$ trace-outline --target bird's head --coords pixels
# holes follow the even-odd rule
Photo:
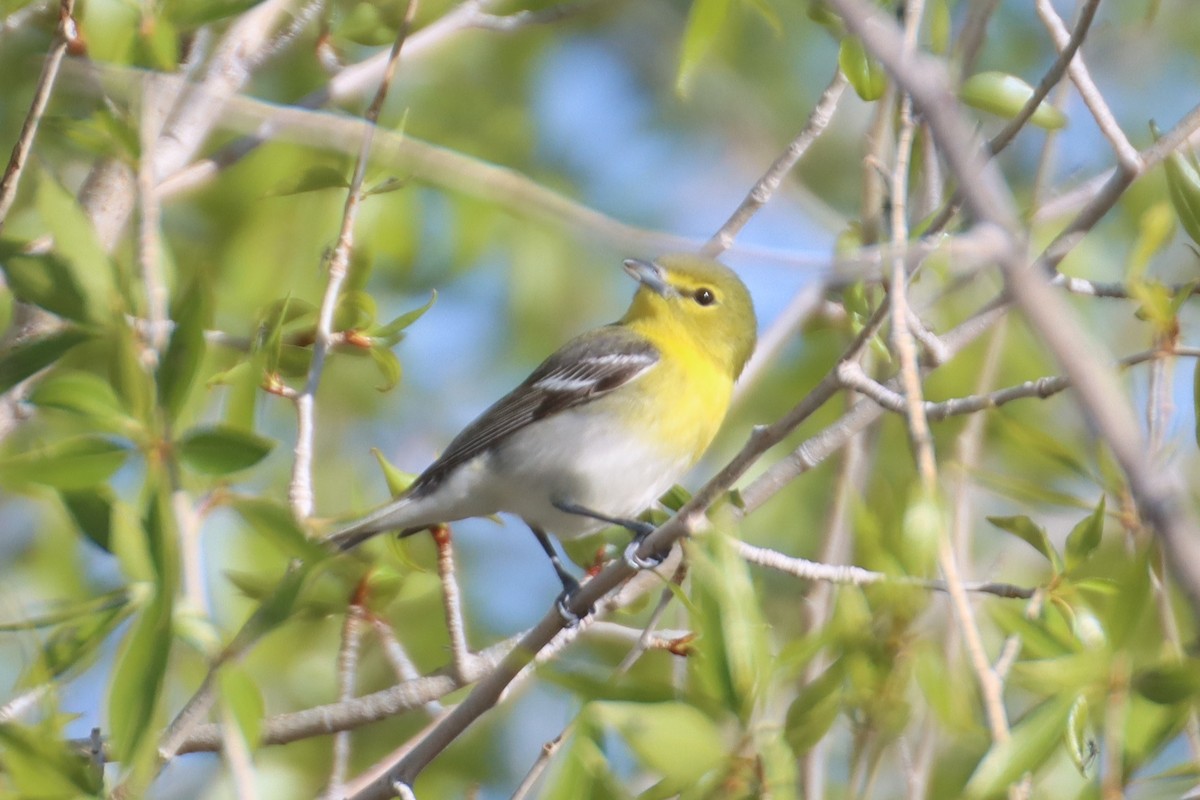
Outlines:
[[[623,322],[661,323],[669,327],[673,335],[686,336],[693,345],[704,352],[736,380],[755,348],[757,325],[752,300],[746,287],[732,270],[717,261],[692,254],[668,254],[651,261],[629,259],[624,262],[626,271],[641,284]]]

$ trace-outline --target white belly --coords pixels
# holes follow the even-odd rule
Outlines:
[[[520,516],[524,521],[566,540],[601,529],[606,524],[590,518],[558,511],[553,502],[566,502],[616,518],[633,518],[648,508],[692,466],[687,458],[669,458],[647,450],[638,437],[603,413],[591,409],[569,410],[512,435],[481,465],[479,487],[492,496],[501,510]]]

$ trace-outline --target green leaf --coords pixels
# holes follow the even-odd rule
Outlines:
[[[87,301],[67,261],[55,253],[25,254],[20,252],[20,246],[8,241],[0,243],[0,257],[8,287],[19,301],[38,306],[59,316],[75,321],[84,322],[90,318]]]
[[[103,794],[103,782],[101,773],[92,769],[87,760],[69,748],[61,727],[61,718],[55,718],[33,727],[10,723],[0,724],[0,750],[4,755],[5,786],[20,798],[72,798],[81,796],[96,797]]]
[[[679,702],[643,703],[616,701],[596,701],[588,704],[582,712],[600,724],[616,730],[626,742],[635,756],[644,766],[662,776],[670,786],[682,788],[693,784],[704,775],[726,761],[728,749],[715,724],[695,707]]]
[[[364,191],[363,196],[368,197],[382,195],[397,191],[405,187],[409,183],[406,180],[394,177],[389,177],[382,181],[369,187]]]
[[[349,290],[342,293],[335,310],[333,326],[334,331],[363,330],[370,328],[374,323],[377,313],[377,305],[371,295],[365,292],[356,290]]]
[[[311,303],[288,296],[274,303],[262,313],[253,351],[264,355],[264,369],[267,374],[274,374],[280,371],[281,354],[284,347],[283,332],[284,327],[292,323],[310,316],[315,317],[317,309]]]
[[[1152,204],[1142,212],[1138,219],[1138,232],[1130,255],[1126,278],[1130,282],[1142,280],[1152,258],[1170,242],[1175,231],[1176,221],[1175,213],[1168,202],[1164,201]]]
[[[91,338],[92,334],[78,328],[70,327],[42,337],[21,342],[0,356],[0,393],[6,392],[14,386],[45,368],[53,364],[67,352],[79,344]]]
[[[1027,83],[1013,75],[1001,72],[989,71],[975,74],[965,80],[960,89],[960,99],[967,105],[1009,119],[1015,118],[1034,94],[1034,89]],[[1067,119],[1063,112],[1043,100],[1028,121],[1044,129],[1053,130],[1066,126]]]
[[[696,681],[697,689],[742,719],[752,713],[770,667],[769,649],[765,638],[766,626],[747,564],[735,552],[729,536],[717,524],[713,533],[687,542],[693,578],[691,624],[696,635],[694,657],[688,659],[688,665]]]
[[[38,212],[54,240],[54,253],[63,259],[71,271],[72,279],[84,298],[84,302],[93,312],[92,317],[98,319],[107,313],[116,298],[114,265],[97,236],[94,225],[82,207],[75,192],[68,189],[49,173],[41,173],[37,182],[36,201]]]
[[[1133,679],[1133,688],[1141,695],[1151,702],[1162,705],[1170,705],[1195,699],[1200,693],[1200,659],[1193,658],[1180,661],[1169,661],[1137,672]]]
[[[178,45],[180,33],[165,16],[144,15],[138,27],[138,34],[135,40],[135,50],[134,59],[136,65],[167,73],[175,71],[178,65],[179,55]]]
[[[263,371],[261,367],[262,356],[257,355],[248,360],[242,361],[220,375],[220,382],[228,387],[226,394],[224,422],[229,426],[253,431]],[[210,382],[210,386],[218,379],[215,375]]]
[[[76,524],[89,540],[106,551],[110,551],[112,524],[113,492],[105,483],[97,487],[62,493],[63,502]]]
[[[166,0],[163,7],[169,18],[182,28],[195,28],[225,19],[237,16],[261,2],[263,0]]]
[[[403,371],[398,357],[391,350],[378,347],[372,347],[369,352],[372,359],[379,371],[384,382],[376,387],[377,391],[384,392],[389,391],[399,383]]]
[[[686,23],[681,50],[680,62],[676,80],[676,90],[679,95],[686,97],[689,92],[695,74],[701,62],[712,48],[725,27],[726,20],[730,12],[731,0],[693,0]]]
[[[332,554],[307,536],[295,519],[291,511],[281,503],[265,499],[236,496],[230,500],[230,506],[257,532],[262,534],[289,556],[300,558],[307,562],[316,562]]]
[[[986,609],[1004,635],[1015,635],[1020,637],[1023,657],[1038,659],[1054,658],[1080,651],[1082,646],[1061,623],[1061,617],[1048,617],[1046,611],[1041,618],[1029,619],[1021,609],[1011,604],[989,604]]]
[[[588,729],[575,732],[567,741],[559,756],[553,759],[538,796],[542,800],[630,800],[634,796],[612,772],[609,756],[597,741],[604,735],[601,731],[592,732],[593,725],[572,726]]]
[[[433,291],[428,301],[421,306],[402,314],[383,326],[369,330],[367,334],[374,339],[384,340],[390,345],[398,341],[398,334],[409,327],[424,315],[433,305],[437,298],[437,292]]]
[[[1171,153],[1162,163],[1166,174],[1169,196],[1177,218],[1182,226],[1194,243],[1200,244],[1200,171],[1194,161],[1190,160],[1177,150]],[[1152,125],[1152,131],[1157,140],[1159,131]]]
[[[75,668],[82,670],[94,663],[108,637],[136,608],[136,604],[127,601],[98,611],[92,608],[90,613],[58,626],[42,646],[42,667],[48,675],[56,678]],[[118,594],[127,600],[127,593],[122,589]]]
[[[154,763],[154,734],[157,729],[155,718],[160,703],[172,638],[172,610],[169,598],[159,593],[136,621],[121,650],[113,669],[108,701],[109,743],[116,759],[126,768],[142,773]]]
[[[29,397],[29,403],[41,408],[50,408],[79,415],[95,428],[135,436],[138,427],[127,415],[109,382],[96,374],[79,370],[56,370],[50,373],[35,386]]]
[[[378,448],[372,448],[371,452],[376,459],[382,471],[388,488],[393,498],[398,497],[406,491],[416,479],[417,475],[399,469],[390,463]]]
[[[331,188],[346,188],[351,184],[346,175],[346,170],[339,167],[333,167],[328,164],[319,164],[319,166],[306,169],[304,174],[285,180],[268,193],[268,197],[285,197],[289,194],[303,194],[307,192],[317,192]]]
[[[788,709],[785,725],[785,738],[796,756],[803,756],[824,737],[842,710],[844,695],[843,688],[844,674],[843,663],[839,660],[832,664],[816,678],[803,687]]]
[[[253,751],[259,745],[261,738],[262,721],[264,717],[264,701],[256,683],[244,666],[238,663],[225,664],[218,674],[218,682],[223,712],[232,719],[249,748]]]
[[[1082,777],[1088,778],[1088,768],[1095,756],[1097,751],[1095,743],[1088,735],[1089,709],[1086,695],[1081,694],[1076,699],[1071,709],[1064,734],[1064,742],[1072,761]]]
[[[839,51],[839,67],[862,100],[869,102],[877,101],[884,93],[887,86],[887,74],[879,64],[867,53],[861,40],[854,36],[848,35],[842,38]]]
[[[85,435],[59,441],[46,446],[0,459],[0,481],[10,486],[20,486],[28,484],[43,484],[67,491],[91,488],[103,482],[121,467],[130,452],[126,447],[101,436]]]
[[[981,761],[969,781],[963,794],[965,798],[989,798],[998,795],[1028,772],[1033,772],[1050,758],[1057,751],[1055,745],[1062,740],[1068,719],[1077,699],[1073,695],[1063,694],[1048,699],[1024,717],[1011,731],[1011,738],[1006,742],[995,744]]]
[[[931,52],[939,55],[943,55],[948,52],[952,30],[952,20],[949,0],[933,0],[929,6],[929,47]]]
[[[222,425],[192,428],[175,443],[176,451],[183,462],[194,471],[209,475],[222,476],[253,466],[263,459],[274,447],[274,441],[243,429]]]
[[[1010,532],[1027,543],[1049,560],[1055,573],[1060,573],[1063,568],[1061,557],[1050,541],[1045,529],[1033,522],[1029,517],[1022,515],[1010,517],[987,517],[988,521],[1000,529]]]
[[[155,394],[153,378],[143,364],[143,342],[124,319],[112,322],[106,335],[106,342],[110,348],[107,361],[109,379],[128,414],[148,427],[152,424]]]
[[[206,349],[204,330],[211,322],[211,298],[207,286],[198,278],[178,294],[170,315],[175,324],[166,349],[157,368],[156,379],[159,405],[166,411],[168,420],[173,421],[177,418],[188,396]]]
[[[1110,661],[1101,654],[1091,651],[1086,651],[1053,658],[1020,660],[1012,666],[1011,673],[1014,684],[1043,696],[1067,692],[1073,694],[1092,689],[1103,689],[1110,674]]]
[[[1086,517],[1076,525],[1068,535],[1066,542],[1065,552],[1067,569],[1070,570],[1087,560],[1101,542],[1103,527],[1105,518],[1106,496],[1102,495],[1099,503],[1093,513]]]
[[[765,0],[743,0],[746,4],[752,8],[758,13],[760,18],[769,26],[776,35],[781,35],[783,32],[783,23],[775,9]]]

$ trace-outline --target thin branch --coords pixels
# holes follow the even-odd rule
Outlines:
[[[574,13],[590,5],[586,2],[566,3],[537,12],[521,12],[504,18],[486,12],[484,0],[466,0],[439,19],[412,33],[405,48],[407,59],[418,59],[443,48],[464,33],[473,29],[487,29],[509,33],[521,27],[550,21],[555,9],[565,6]],[[225,146],[214,155],[197,161],[185,167],[181,165],[164,183],[162,187],[165,196],[194,188],[208,181],[220,171],[235,163],[263,143],[275,139],[277,131],[269,117],[264,117],[253,133]],[[328,84],[292,104],[299,109],[314,109],[348,103],[376,87],[386,69],[388,53],[380,53],[360,63],[348,66],[337,73]],[[502,21],[523,19],[521,26]]]
[[[346,702],[354,697],[364,619],[363,597],[357,596],[348,606],[343,624],[337,667],[339,702]],[[333,742],[333,755],[329,781],[322,797],[333,800],[342,794],[347,776],[351,750],[351,735],[348,729],[335,734]]]
[[[840,465],[820,555],[821,563],[837,565],[846,564],[850,558],[851,526],[852,511],[869,469],[866,437],[855,437],[846,446]],[[801,759],[801,779],[805,797],[826,797],[826,779],[831,743],[824,736]],[[805,595],[806,619],[805,631],[812,633],[821,630],[832,618],[834,591],[834,583],[816,582]],[[806,667],[802,675],[803,685],[808,685],[822,674],[832,660],[827,653],[821,652],[816,655]],[[862,356],[862,361],[869,365],[875,361],[869,349]],[[854,400],[853,392],[846,392],[847,404]]]
[[[48,0],[36,0],[18,8],[0,21],[0,36],[25,27],[32,18],[42,14],[48,14],[53,3]]]
[[[53,690],[57,688],[57,684],[50,682],[45,682],[24,691],[0,705],[0,724],[6,724],[14,722],[37,707],[38,703]]]
[[[142,353],[148,367],[154,368],[165,349],[168,336],[168,292],[163,272],[160,223],[161,207],[157,191],[154,170],[154,155],[165,117],[162,85],[147,80],[143,85],[143,100],[139,123],[140,153],[136,172],[139,210],[137,243],[138,265],[145,294],[145,329],[148,348]]]
[[[0,180],[0,233],[3,228],[15,199],[21,176],[38,129],[56,82],[62,60],[68,49],[79,44],[79,32],[74,16],[74,0],[61,0],[59,7],[59,19],[56,33],[35,88],[34,96],[4,173]]]
[[[1019,112],[995,135],[988,141],[988,151],[994,155],[1005,149],[1029,121],[1053,88],[1058,85],[1070,67],[1090,28],[1099,4],[1100,0],[1086,0],[1081,9],[1073,30],[1068,33],[1059,19],[1059,24],[1062,35],[1060,40],[1052,29],[1059,55],[1045,74]],[[1040,15],[1042,0],[1037,0]]]
[[[393,669],[399,683],[414,681],[422,677],[407,652],[387,622],[378,616],[367,611],[367,617],[372,627],[383,648],[384,655]],[[443,706],[435,700],[426,704],[425,710],[432,717],[436,717],[445,712]]]
[[[921,55],[905,59],[897,26],[863,0],[830,0],[848,26],[912,96],[925,115],[947,161],[957,177],[966,203],[981,221],[995,225],[1012,239],[1010,249],[1000,260],[1008,291],[1038,336],[1071,378],[1081,405],[1125,472],[1143,517],[1150,522],[1171,555],[1170,563],[1193,610],[1200,615],[1200,544],[1191,533],[1197,526],[1177,478],[1151,469],[1136,419],[1116,380],[1095,355],[1101,350],[1086,334],[1075,313],[1042,277],[1047,273],[1028,267],[1020,241],[1013,201],[996,166],[984,160],[972,129],[949,90],[945,73],[940,62]],[[1116,201],[1131,178],[1118,172],[1112,184],[1076,222],[1077,230],[1068,230],[1065,241],[1060,240],[1060,250],[1068,249],[1074,238],[1095,223],[1089,216]],[[1054,263],[1058,252],[1047,252],[1041,267]]]
[[[1061,82],[1089,30],[1100,0],[1087,0],[1080,13],[1079,19],[1067,40],[1059,45],[1060,53],[1017,114],[987,142],[987,152],[994,156],[1003,151],[1025,127],[1053,88]],[[962,194],[956,191],[950,201],[930,223],[929,230],[942,230],[957,212]]]
[[[528,771],[517,788],[511,796],[510,800],[524,800],[532,790],[555,754],[567,738],[573,731],[573,724],[569,724],[553,739],[544,743],[537,758]]]
[[[1140,155],[1121,129],[1103,97],[1093,81],[1081,55],[1077,52],[1078,46],[1076,39],[1082,41],[1082,36],[1072,36],[1048,0],[1035,0],[1035,7],[1040,18],[1049,31],[1057,47],[1063,55],[1070,53],[1068,73],[1101,131],[1112,147],[1122,170],[1136,175],[1141,169]],[[1091,17],[1099,0],[1090,0],[1081,13],[1081,22],[1076,25],[1076,34],[1084,23],[1082,17],[1087,14],[1086,23],[1090,25]],[[1076,52],[1070,52],[1071,43],[1075,43]]]
[[[804,580],[839,585],[865,586],[880,583],[913,587],[942,592],[950,592],[948,582],[907,576],[890,575],[854,566],[825,564],[782,554],[776,551],[737,541],[734,546],[738,553],[747,562],[788,574]],[[1025,599],[1033,596],[1035,589],[1000,582],[968,582],[961,585],[968,592],[993,595],[1010,599]]]
[[[730,248],[737,235],[745,225],[771,198],[786,176],[828,126],[847,83],[845,75],[837,68],[833,77],[819,98],[804,127],[755,184],[741,204],[699,252],[710,257],[716,257]]]
[[[256,800],[258,796],[251,752],[232,714],[226,710],[220,723],[225,743],[222,753],[229,772],[237,800]]]
[[[442,589],[443,604],[450,643],[452,666],[461,680],[471,672],[470,661],[473,657],[466,638],[464,616],[456,574],[450,528],[442,524],[431,529],[437,552],[437,569]]]
[[[655,637],[654,630],[668,606],[675,596],[674,588],[681,585],[687,574],[687,562],[681,559],[667,586],[661,591],[657,604],[648,619],[634,645],[618,665],[612,674],[614,678],[626,674],[640,658],[643,654],[652,648]]]
[[[364,115],[365,124],[352,179],[348,188],[338,239],[329,263],[327,282],[320,306],[311,360],[304,387],[295,399],[298,421],[292,476],[288,491],[289,500],[296,518],[305,519],[313,513],[312,471],[315,433],[315,398],[333,336],[333,318],[348,271],[358,210],[363,198],[362,188],[374,138],[375,126],[394,77],[400,54],[410,29],[417,4],[416,0],[407,0],[403,17],[376,93]]]

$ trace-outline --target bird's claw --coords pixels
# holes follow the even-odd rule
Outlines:
[[[640,571],[655,568],[662,564],[666,557],[667,553],[653,553],[647,557],[640,556],[638,552],[645,537],[635,537],[625,550],[623,556],[625,563],[635,570]]]
[[[556,599],[555,606],[558,613],[567,628],[573,628],[577,626],[582,619],[592,614],[595,607],[589,607],[580,615],[572,611],[569,606],[575,594],[578,590],[578,585],[574,590],[564,589]]]

